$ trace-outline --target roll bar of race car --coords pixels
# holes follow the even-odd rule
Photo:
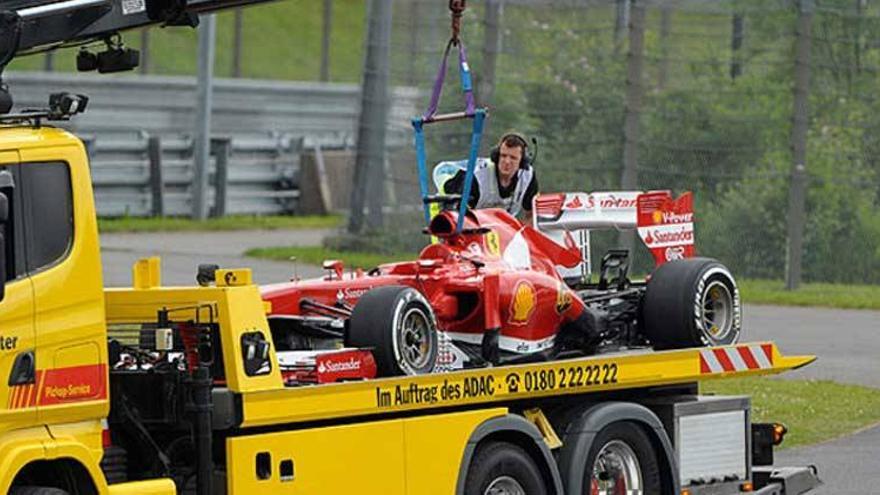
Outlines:
[[[424,126],[428,124],[461,120],[469,118],[473,120],[471,143],[462,195],[459,201],[459,212],[455,233],[461,232],[474,177],[474,172],[485,120],[488,112],[486,108],[477,108],[474,98],[471,74],[464,45],[459,36],[461,16],[465,8],[465,0],[450,0],[449,7],[452,14],[452,35],[446,47],[433,87],[429,106],[424,115],[411,119],[415,134],[415,144],[420,188],[426,225],[431,221],[430,203],[445,200],[443,196],[432,196],[429,189],[424,136]],[[465,101],[465,111],[437,115],[438,107],[444,82],[449,53],[453,46],[458,46],[460,82]]]

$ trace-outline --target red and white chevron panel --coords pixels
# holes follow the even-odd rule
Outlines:
[[[727,348],[704,349],[700,351],[700,362],[701,374],[718,373],[764,369],[769,369],[773,367],[772,346],[768,344],[754,344]]]

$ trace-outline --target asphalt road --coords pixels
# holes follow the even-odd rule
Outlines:
[[[880,312],[761,306],[745,306],[744,311],[744,340],[774,340],[785,354],[814,354],[819,360],[805,368],[781,375],[781,379],[825,379],[880,388]],[[211,262],[226,267],[251,267],[257,283],[279,282],[290,278],[294,269],[294,263],[263,261],[241,257],[241,253],[250,248],[286,245],[318,245],[328,230],[276,231],[258,232],[178,233],[144,234],[112,234],[102,235],[105,286],[127,286],[131,284],[131,264],[140,257],[159,255],[163,259],[162,279],[164,285],[193,285],[198,264]],[[777,465],[817,465],[825,486],[814,493],[821,495],[860,495],[880,493],[880,424],[851,435],[814,446],[784,450],[776,454]],[[311,277],[321,273],[320,268],[301,265],[296,269],[300,277]]]
[[[291,278],[295,270],[300,277],[312,277],[320,275],[323,271],[316,267],[280,261],[269,261],[243,257],[242,253],[252,248],[291,245],[309,246],[320,245],[323,238],[331,231],[324,229],[308,230],[278,230],[256,231],[159,233],[131,234],[102,234],[101,238],[104,273],[104,286],[109,287],[121,287],[132,286],[131,269],[134,262],[141,258],[160,255],[162,262],[161,276],[163,285],[194,285],[198,264],[213,263],[225,268],[247,267],[252,269],[255,282],[261,284],[285,281]]]

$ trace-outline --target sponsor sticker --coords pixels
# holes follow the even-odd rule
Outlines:
[[[523,325],[527,324],[536,306],[536,295],[535,290],[531,283],[525,280],[520,280],[516,284],[511,302],[509,322],[514,325]]]
[[[563,283],[559,282],[557,284],[557,295],[555,308],[558,314],[562,314],[569,309],[572,303],[572,297],[571,293]]]
[[[490,254],[496,256],[500,256],[500,239],[499,235],[496,231],[492,230],[485,234],[485,243],[486,251]]]

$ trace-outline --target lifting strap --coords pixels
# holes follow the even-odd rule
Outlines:
[[[415,142],[420,188],[426,225],[430,222],[431,217],[429,199],[430,192],[429,187],[424,136],[424,126],[433,123],[469,119],[473,120],[470,152],[468,157],[465,180],[459,207],[456,233],[461,231],[474,176],[474,171],[482,137],[483,127],[487,112],[485,108],[477,108],[474,100],[472,79],[464,45],[459,37],[460,19],[465,7],[465,0],[450,0],[449,7],[452,12],[452,35],[446,46],[433,88],[429,106],[424,115],[411,119],[415,134]],[[449,53],[453,46],[458,46],[459,71],[461,88],[464,95],[465,111],[437,115],[437,112],[444,83]]]

